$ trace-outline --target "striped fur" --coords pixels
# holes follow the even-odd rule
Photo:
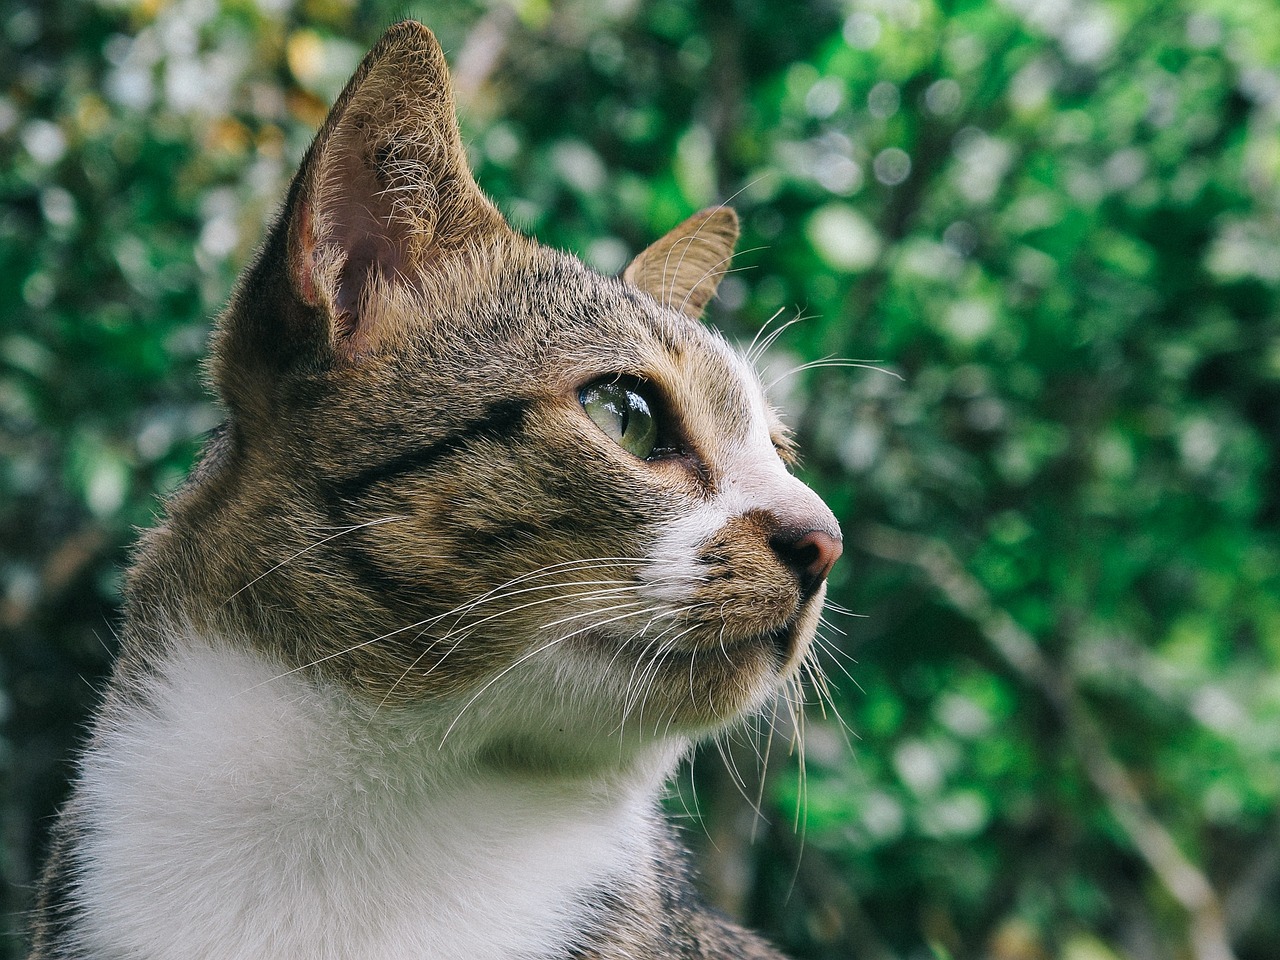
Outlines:
[[[745,361],[696,319],[729,263],[738,221],[725,207],[699,213],[643,253],[621,278],[605,277],[512,231],[473,182],[459,141],[444,56],[426,28],[407,22],[392,28],[362,64],[309,151],[280,216],[218,325],[211,368],[229,418],[159,526],[145,534],[129,576],[121,657],[82,760],[74,796],[58,823],[35,926],[34,958],[522,958],[776,958],[768,947],[699,906],[655,799],[689,743],[765,705],[806,663],[839,533],[832,515],[782,462],[790,444]],[[666,444],[652,457],[631,454],[592,422],[580,402],[584,385],[618,378],[646,393]]]

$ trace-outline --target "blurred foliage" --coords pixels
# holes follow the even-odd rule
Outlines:
[[[765,786],[763,842],[742,847],[742,801],[707,758],[697,773],[712,889],[799,958],[1269,958],[1280,941],[1280,193],[1280,8],[1271,0],[608,0],[454,0],[45,0],[0,8],[0,288],[9,291],[0,320],[0,716],[0,847],[7,956],[14,956],[48,815],[62,794],[74,744],[111,655],[120,573],[135,526],[148,524],[219,414],[201,385],[200,362],[210,324],[327,106],[364,50],[393,17],[411,14],[435,28],[453,61],[477,178],[518,225],[608,272],[698,206],[728,200],[745,218],[740,270],[725,282],[714,319],[744,342],[802,316],[773,342],[764,362],[808,456],[805,473],[840,515],[848,543],[830,597],[857,617],[828,614],[832,696],[844,721],[811,710],[802,749],[776,748]]]

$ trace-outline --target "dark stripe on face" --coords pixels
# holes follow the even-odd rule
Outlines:
[[[354,521],[347,508],[378,484],[428,467],[479,439],[499,439],[513,436],[522,426],[528,410],[527,400],[515,399],[494,404],[483,415],[428,445],[411,450],[378,464],[373,465],[350,477],[322,483],[321,490],[329,520],[334,527],[350,526]],[[383,562],[377,552],[363,543],[365,530],[359,530],[333,541],[333,548],[343,559],[347,569],[366,590],[390,606],[414,609],[422,603],[422,585],[414,579],[405,577],[393,566]]]
[[[397,571],[380,562],[377,554],[360,543],[340,541],[337,550],[354,579],[368,592],[390,608],[399,608],[412,611],[421,607],[424,591],[421,584],[408,578],[399,576]]]
[[[382,463],[371,466],[349,478],[326,482],[322,487],[324,496],[331,508],[360,498],[371,488],[390,479],[420,470],[479,439],[499,439],[511,437],[521,428],[528,410],[528,402],[522,399],[513,399],[494,404],[484,415],[426,446],[408,451]]]

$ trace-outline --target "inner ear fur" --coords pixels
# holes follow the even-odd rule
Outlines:
[[[501,216],[479,190],[469,170],[456,119],[455,104],[444,54],[430,30],[415,22],[405,21],[390,28],[361,64],[336,103],[311,148],[299,174],[300,186],[289,217],[288,252],[290,279],[302,302],[325,313],[331,324],[331,339],[338,352],[356,353],[375,345],[380,333],[372,319],[371,297],[394,293],[397,288],[421,286],[426,276],[449,254],[505,229]]]
[[[706,209],[690,217],[644,250],[626,267],[622,278],[647,293],[660,303],[681,311],[695,319],[701,317],[706,305],[715,294],[721,280],[728,271],[739,234],[739,222],[736,214],[730,207],[721,206]]]
[[[459,285],[475,279],[475,263],[497,255],[513,234],[473,180],[461,141],[446,61],[435,37],[422,25],[407,20],[390,28],[364,59],[331,110],[294,178],[283,210],[252,265],[245,272],[217,329],[212,357],[213,382],[234,411],[271,417],[278,376],[289,370],[315,370],[353,361],[406,332],[397,328],[423,322],[421,303],[460,296]]]

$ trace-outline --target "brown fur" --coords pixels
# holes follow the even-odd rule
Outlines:
[[[730,259],[739,231],[736,214],[728,207],[708,209],[692,217],[647,248],[630,263],[623,274],[625,280],[650,294],[659,302],[675,308],[696,319],[700,317],[707,303],[713,296],[720,281],[729,269]]]
[[[289,668],[388,708],[475,698],[551,638],[568,664],[589,664],[546,696],[571,705],[580,727],[567,739],[541,729],[491,745],[489,756],[518,769],[586,770],[617,760],[618,730],[702,732],[733,720],[796,672],[806,658],[821,601],[797,587],[793,561],[774,546],[782,530],[815,528],[839,536],[808,500],[734,517],[697,550],[703,577],[661,648],[641,619],[625,630],[579,629],[610,617],[617,597],[594,590],[599,582],[635,584],[642,557],[668,521],[713,499],[745,438],[733,427],[757,416],[758,402],[724,341],[695,321],[726,269],[737,234],[737,217],[725,207],[697,214],[638,256],[622,279],[606,278],[513,232],[473,182],[459,138],[445,61],[432,35],[418,24],[400,23],[386,34],[357,70],[307,154],[279,219],[218,324],[211,369],[229,421],[189,483],[170,503],[168,522],[146,534],[128,578],[128,614],[121,661],[100,722],[138,706],[148,671],[166,655],[175,623],[201,634],[239,638]],[[696,905],[673,844],[640,875],[599,894],[602,918],[571,954],[581,958],[769,958],[774,951]],[[622,375],[650,385],[679,441],[679,455],[648,463],[627,453],[585,421],[578,391],[593,380]],[[38,918],[35,958],[74,957],[62,932],[71,912],[67,863],[81,822],[73,802],[61,823]],[[787,455],[790,442],[772,413],[765,412],[775,447]]]

